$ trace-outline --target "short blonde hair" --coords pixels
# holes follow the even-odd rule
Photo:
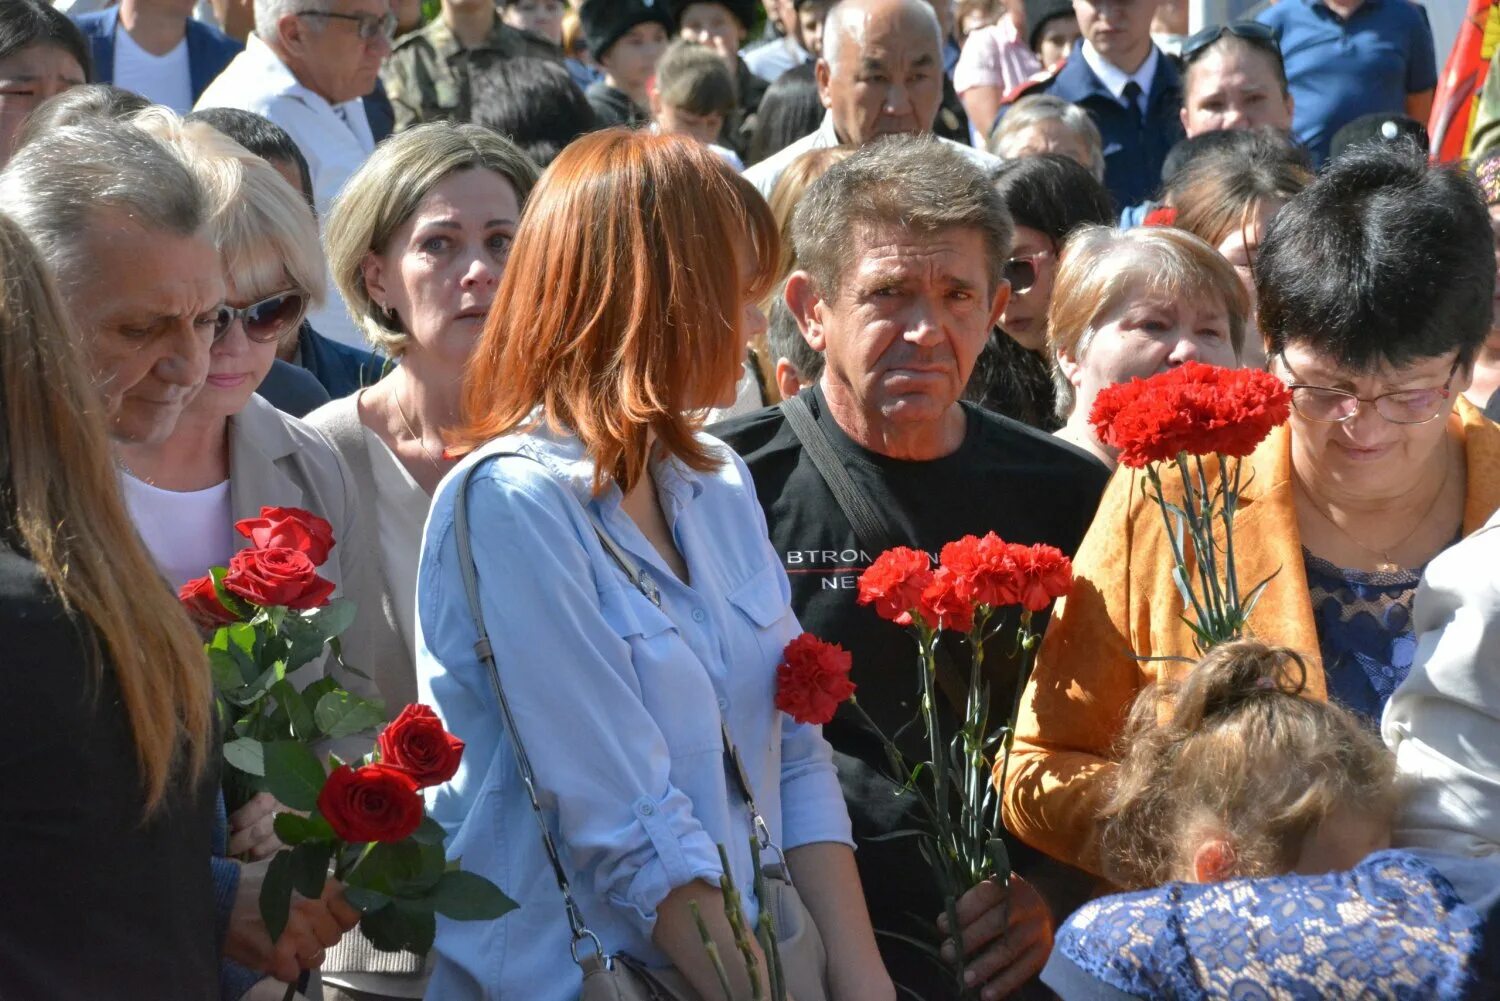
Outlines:
[[[487,169],[508,180],[522,206],[540,174],[535,164],[509,139],[478,125],[434,122],[412,128],[383,142],[347,183],[328,214],[325,241],[330,271],[353,319],[373,346],[392,359],[404,353],[410,341],[408,333],[392,325],[389,317],[371,299],[364,283],[363,263],[368,253],[383,254],[396,231],[410,218],[430,191],[450,174],[467,169]]]
[[[1170,299],[1219,299],[1228,313],[1230,340],[1237,359],[1242,352],[1249,305],[1248,295],[1232,266],[1212,247],[1194,235],[1169,227],[1143,227],[1125,231],[1093,224],[1074,231],[1063,250],[1048,311],[1048,350],[1056,391],[1058,415],[1066,420],[1076,404],[1075,390],[1057,363],[1060,355],[1077,359],[1085,353],[1101,320],[1118,306],[1137,278],[1145,278],[1147,293]]]
[[[134,123],[164,141],[196,176],[208,192],[210,204],[209,232],[221,255],[224,272],[237,297],[251,301],[292,288],[307,295],[311,306],[319,304],[325,299],[326,279],[316,221],[304,197],[270,164],[203,122],[184,122],[168,110],[154,106],[136,116]],[[285,336],[295,339],[298,329],[292,326]]]

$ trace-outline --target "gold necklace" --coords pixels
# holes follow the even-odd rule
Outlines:
[[[1389,553],[1405,544],[1426,522],[1444,495],[1451,471],[1451,462],[1445,457],[1443,477],[1439,489],[1428,507],[1410,530],[1398,540],[1383,548],[1372,547],[1334,520],[1330,512],[1322,508],[1307,488],[1303,486],[1303,494],[1314,509],[1321,517],[1360,548],[1380,559],[1375,568],[1379,573],[1396,573],[1404,569],[1390,558]]]
[[[409,437],[415,441],[436,470],[442,471],[443,466],[439,457],[434,456],[422,437],[415,432],[401,402],[399,391],[393,391],[392,395],[397,410]]]

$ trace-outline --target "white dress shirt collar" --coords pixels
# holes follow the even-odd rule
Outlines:
[[[1082,45],[1082,56],[1088,66],[1115,98],[1123,105],[1125,101],[1124,91],[1128,83],[1133,80],[1139,85],[1141,92],[1141,111],[1145,111],[1160,58],[1160,54],[1154,43],[1147,57],[1134,74],[1128,74],[1103,58],[1086,39]]]

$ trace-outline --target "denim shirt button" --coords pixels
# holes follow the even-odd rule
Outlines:
[[[727,711],[729,708],[729,701],[726,697],[720,696],[717,701],[718,705],[721,711]]]
[[[702,608],[695,608],[692,612],[692,619],[698,623],[703,623],[707,617]]]
[[[637,802],[636,809],[639,814],[644,817],[650,817],[654,815],[656,811],[655,805],[649,801],[645,800],[641,800]]]

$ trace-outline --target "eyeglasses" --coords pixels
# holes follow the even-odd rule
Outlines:
[[[215,325],[215,341],[225,335],[237,319],[242,325],[246,336],[252,341],[263,344],[277,341],[301,322],[307,308],[307,295],[299,291],[288,291],[273,295],[244,307],[222,306]]]
[[[1380,416],[1391,423],[1411,425],[1428,423],[1439,416],[1451,394],[1450,387],[1460,363],[1456,358],[1443,385],[1439,387],[1395,391],[1372,398],[1364,398],[1343,390],[1292,382],[1288,386],[1292,393],[1292,406],[1300,416],[1308,420],[1321,423],[1344,423],[1357,416],[1365,404],[1371,405]],[[1291,371],[1285,357],[1280,355],[1281,363]]]
[[[1185,64],[1193,61],[1209,47],[1226,35],[1241,39],[1276,55],[1280,59],[1279,30],[1253,21],[1240,21],[1224,25],[1215,25],[1204,28],[1188,37],[1183,44],[1180,57]]]
[[[1016,256],[1007,260],[1003,270],[1003,276],[1014,293],[1024,293],[1034,285],[1038,277],[1038,260],[1049,255],[1050,251],[1038,251],[1031,254]]]
[[[310,10],[296,12],[296,16],[355,21],[358,25],[357,32],[362,41],[371,42],[382,36],[388,42],[394,39],[398,23],[396,16],[389,12],[381,16],[369,14],[348,14]]]

